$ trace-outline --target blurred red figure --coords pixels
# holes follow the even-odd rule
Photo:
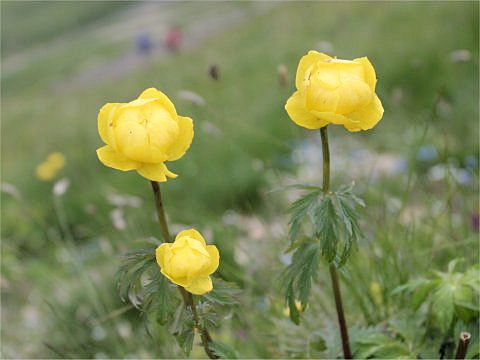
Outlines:
[[[179,48],[183,40],[183,34],[181,30],[178,26],[172,26],[167,32],[165,38],[165,44],[168,50],[171,51],[177,51]]]

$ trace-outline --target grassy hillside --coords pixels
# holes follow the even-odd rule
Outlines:
[[[164,185],[167,211],[173,224],[197,227],[206,231],[225,257],[219,273],[243,286],[242,305],[252,310],[243,323],[236,318],[226,321],[215,335],[224,341],[237,345],[242,355],[250,357],[288,357],[297,350],[306,357],[304,344],[289,344],[289,333],[294,330],[282,313],[281,293],[270,282],[282,271],[281,253],[286,247],[286,198],[283,192],[270,193],[290,179],[294,182],[319,182],[320,147],[317,133],[300,129],[290,121],[283,107],[294,88],[293,80],[298,59],[310,49],[319,49],[342,58],[369,57],[378,72],[378,93],[385,107],[385,116],[373,131],[351,134],[340,128],[331,129],[334,186],[354,180],[368,205],[360,220],[367,236],[345,274],[348,321],[354,326],[379,324],[405,311],[406,304],[389,300],[389,291],[408,280],[433,269],[444,271],[449,260],[462,256],[465,268],[479,261],[477,235],[471,225],[471,217],[478,212],[478,2],[401,2],[171,3],[143,12],[141,4],[104,2],[58,3],[2,3],[2,182],[14,185],[21,194],[18,198],[2,192],[2,315],[8,326],[2,327],[3,357],[126,357],[183,356],[169,335],[151,324],[156,341],[148,337],[136,311],[125,307],[116,293],[114,278],[120,254],[153,236],[159,236],[148,182],[134,173],[124,174],[100,165],[94,150],[102,145],[95,126],[98,109],[106,102],[132,101],[145,87],[156,86],[171,97],[180,114],[194,118],[196,138],[186,156],[169,167],[180,176]],[[160,48],[164,27],[180,23],[187,39],[229,15],[235,20],[191,44],[178,53],[155,52],[149,57],[135,56],[134,38],[144,32],[152,32],[155,46]],[[52,197],[52,184],[37,180],[34,167],[53,151],[61,151],[68,161],[61,175],[70,179],[71,185],[64,197]],[[335,321],[326,272],[315,291],[321,305],[311,305],[311,327],[321,323],[323,337],[335,336]],[[140,207],[122,207],[127,228],[118,230],[111,223],[112,194],[138,196]],[[381,311],[367,292],[372,281],[382,284],[383,302]],[[196,92],[205,100],[205,106],[197,106],[179,96],[180,89]],[[276,68],[282,63],[288,70],[289,85],[280,87]],[[206,73],[211,63],[219,66],[220,78],[217,82]],[[307,353],[311,356],[337,355],[339,346],[329,344],[329,352]],[[434,166],[443,166],[447,175],[439,180],[432,175]],[[426,147],[437,154],[425,160],[418,154]],[[152,17],[142,27],[142,19],[150,12]],[[458,168],[469,179],[459,181]],[[380,167],[377,177],[367,170]],[[470,56],[462,59],[460,49]],[[19,347],[29,338],[28,347]],[[198,348],[194,356],[203,356]]]

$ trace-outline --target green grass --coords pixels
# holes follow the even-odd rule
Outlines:
[[[123,173],[101,166],[94,152],[102,144],[96,130],[96,114],[105,102],[133,100],[145,87],[156,86],[172,98],[179,114],[193,117],[195,124],[195,139],[185,157],[169,166],[180,177],[163,185],[167,211],[173,223],[193,226],[212,234],[222,253],[221,275],[243,285],[242,306],[249,310],[242,320],[227,320],[213,336],[236,346],[245,357],[286,357],[307,352],[305,343],[289,344],[295,332],[308,336],[317,331],[330,340],[328,353],[309,353],[313,356],[337,356],[339,347],[326,268],[314,291],[315,297],[300,331],[282,315],[283,297],[272,281],[284,268],[278,257],[287,246],[285,209],[288,205],[283,192],[268,192],[283,185],[286,177],[305,183],[290,155],[305,138],[318,142],[318,134],[296,128],[282,108],[292,92],[295,67],[300,57],[322,41],[329,41],[339,58],[370,57],[379,78],[377,91],[385,107],[385,116],[373,131],[351,134],[340,128],[329,129],[333,152],[333,187],[355,180],[358,191],[368,204],[360,220],[367,237],[344,272],[347,317],[351,326],[383,324],[408,311],[408,303],[390,297],[390,291],[410,279],[426,274],[431,270],[444,270],[450,259],[463,256],[466,266],[478,263],[478,235],[471,229],[471,215],[478,212],[478,175],[475,169],[472,184],[460,185],[450,179],[438,182],[429,181],[428,169],[437,162],[463,165],[468,154],[478,158],[478,3],[320,2],[280,3],[264,14],[254,15],[254,4],[203,3],[178,5],[178,15],[191,5],[203,12],[217,5],[221,11],[238,7],[253,13],[245,20],[176,55],[165,56],[112,79],[75,87],[74,81],[90,58],[112,59],[123,56],[131,46],[127,41],[110,43],[100,36],[91,39],[92,28],[117,21],[117,15],[135,5],[116,3],[39,3],[22,5],[2,2],[2,58],[63,37],[73,40],[2,78],[2,181],[16,185],[22,194],[22,202],[2,193],[2,281],[4,321],[12,325],[2,327],[3,357],[73,356],[144,357],[183,356],[171,337],[150,323],[157,340],[149,338],[136,311],[130,310],[100,324],[107,335],[102,338],[96,320],[123,306],[113,285],[120,254],[153,236],[160,237],[148,182],[134,173]],[[339,164],[360,150],[400,155],[407,160],[406,172],[374,179],[353,177],[351,169]],[[71,179],[71,186],[60,205],[53,203],[50,184],[41,182],[33,176],[35,167],[51,151],[63,151],[68,161],[62,175]],[[141,209],[125,208],[128,227],[123,231],[115,230],[108,216],[113,207],[106,199],[108,193],[133,194],[144,200]],[[439,151],[439,159],[425,165],[415,159],[419,146],[432,143]],[[180,89],[194,90],[206,100],[205,107],[198,107],[176,97]],[[373,280],[381,283],[384,303],[380,310],[367,291]],[[471,61],[452,63],[449,56],[455,49],[469,49]],[[286,64],[290,84],[285,88],[278,86],[277,65]],[[219,64],[220,81],[208,78],[206,68],[212,63]],[[42,322],[30,328],[25,321],[30,310]],[[133,335],[122,338],[117,328],[129,325]],[[33,340],[26,350],[20,349],[27,332]],[[60,11],[59,22],[46,20]],[[227,210],[235,220],[225,223]],[[359,159],[354,167],[370,166]],[[198,346],[193,356],[203,356]],[[246,338],[235,339],[240,331]]]

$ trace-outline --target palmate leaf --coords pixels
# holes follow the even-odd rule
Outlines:
[[[324,193],[320,188],[304,188],[308,191],[292,204],[288,210],[290,215],[289,226],[289,237],[290,243],[287,252],[294,251],[291,264],[286,268],[282,275],[285,292],[285,298],[290,310],[290,318],[294,323],[299,324],[299,312],[294,302],[300,300],[302,308],[306,308],[311,289],[312,282],[316,277],[321,257],[339,267],[345,263],[358,240],[363,236],[358,221],[358,217],[355,211],[355,205],[364,205],[362,200],[352,194],[352,185],[342,188],[337,192]],[[312,226],[312,234],[301,234],[302,224],[309,221]]]
[[[172,292],[176,291],[175,287],[170,284],[166,277],[163,276],[157,267],[152,277],[144,287],[144,291],[143,300],[141,306],[142,311],[146,312],[155,311],[157,321],[162,325],[167,324],[171,319],[174,309],[178,302],[176,296]]]
[[[213,278],[213,290],[205,294],[204,297],[208,302],[224,306],[228,306],[237,305],[239,302],[235,297],[241,293],[241,291],[236,284],[222,280],[223,279]]]
[[[341,266],[345,263],[353,248],[363,235],[358,222],[358,218],[355,208],[356,205],[364,206],[363,201],[353,194],[352,189],[353,185],[341,188],[338,192],[323,193],[320,189],[314,188],[292,203],[288,211],[290,215],[289,226],[289,235],[290,245],[287,252],[295,249],[308,239],[319,239],[322,250],[322,254],[328,262],[336,262],[336,266]],[[313,233],[309,236],[300,236],[301,225],[308,219],[313,226]]]
[[[331,196],[325,196],[322,201],[314,210],[312,214],[312,222],[314,226],[314,236],[320,240],[322,251],[322,255],[330,262],[334,261],[337,255],[337,246],[339,239],[338,225],[339,225],[335,210]]]
[[[125,301],[127,299],[138,309],[145,313],[154,313],[158,322],[163,325],[168,322],[178,301],[177,297],[172,293],[175,287],[162,275],[158,266],[155,260],[155,253],[154,249],[142,249],[130,252],[123,256],[123,261],[119,270],[116,275],[117,279],[117,284],[121,298]]]
[[[235,349],[223,343],[217,342],[211,342],[209,345],[210,349],[214,351],[217,356],[222,359],[237,359],[240,357],[239,356]]]
[[[288,213],[290,214],[289,227],[289,238],[291,245],[295,241],[298,236],[300,229],[301,225],[312,209],[316,206],[322,194],[321,190],[316,189],[307,193],[292,203],[288,209]]]
[[[155,260],[155,253],[154,249],[142,249],[138,250],[132,251],[122,256],[122,264],[118,271],[117,270],[116,279],[117,286],[120,296],[123,301],[129,300],[136,308],[140,308],[142,287],[141,278],[144,273],[156,265]]]
[[[302,245],[297,248],[292,258],[292,262],[284,271],[282,275],[283,286],[286,290],[285,297],[286,302],[290,310],[290,318],[295,324],[299,324],[299,312],[295,301],[300,300],[302,308],[305,309],[307,306],[313,280],[317,277],[321,254],[320,244],[317,242],[310,242]]]
[[[177,309],[175,322],[174,326],[177,325],[178,329],[173,328],[172,332],[176,339],[179,345],[188,357],[193,347],[193,345],[195,332],[194,331],[193,317],[190,309],[185,309],[183,305],[184,304],[180,304]]]
[[[392,358],[397,359],[401,358],[408,359],[416,358],[415,354],[411,353],[407,344],[397,339],[393,339],[378,329],[373,328],[361,329],[363,330],[358,329],[355,331],[351,331],[353,348],[354,350],[354,357],[361,359],[375,358],[386,359]]]
[[[447,272],[433,271],[431,278],[421,278],[412,280],[403,285],[396,288],[392,293],[392,295],[404,293],[411,295],[411,304],[414,311],[417,311],[422,304],[427,304],[429,309],[429,316],[443,333],[447,333],[454,322],[461,318],[466,324],[477,318],[480,311],[479,300],[479,287],[480,279],[475,265],[464,273],[458,272],[454,272],[455,266],[459,262],[454,259],[449,263]]]

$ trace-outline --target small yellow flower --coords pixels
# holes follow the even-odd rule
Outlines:
[[[383,302],[382,288],[380,284],[377,282],[372,282],[369,287],[369,291],[371,296],[373,300],[377,306],[381,306]]]
[[[376,79],[375,70],[367,57],[357,58],[352,61],[333,58],[325,54],[310,50],[307,55],[303,56],[298,65],[296,77],[296,85],[297,91],[288,99],[285,108],[292,121],[301,126],[310,129],[318,129],[329,124],[336,124],[343,125],[349,131],[367,130],[373,128],[382,117],[384,111],[380,100],[375,93]]]
[[[192,294],[201,295],[212,290],[213,286],[212,281],[209,275],[215,272],[219,265],[219,252],[215,245],[207,245],[204,239],[200,233],[193,229],[188,229],[180,232],[176,237],[174,243],[162,243],[156,250],[156,260],[161,269],[161,273],[174,283],[183,287]]]
[[[100,110],[98,116],[98,130],[101,138],[107,145],[102,147],[97,150],[98,159],[105,165],[123,171],[136,170],[142,176],[150,180],[164,182],[169,177],[174,179],[177,175],[169,171],[165,165],[165,161],[173,161],[182,157],[190,146],[193,138],[193,122],[191,118],[177,115],[174,105],[165,94],[154,88],[148,88],[137,99],[128,103],[107,103]]]
[[[306,309],[302,308],[301,302],[299,300],[295,300],[295,306],[298,311],[301,312],[305,311]],[[283,309],[283,313],[285,317],[289,317],[290,315],[290,309],[288,306]]]
[[[53,180],[56,176],[59,171],[64,167],[65,163],[65,159],[64,155],[58,152],[55,152],[48,155],[46,160],[39,164],[36,169],[36,175],[40,180],[47,181]]]

